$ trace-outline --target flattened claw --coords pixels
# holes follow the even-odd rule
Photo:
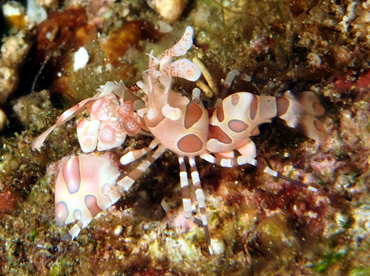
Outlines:
[[[63,166],[58,175],[55,190],[55,217],[57,225],[62,226],[77,221],[74,227],[71,228],[69,232],[72,238],[76,237],[82,228],[86,227],[95,216],[119,200],[120,194],[117,190],[116,181],[120,173],[116,168],[112,166],[106,158],[84,155],[79,156],[71,156]]]
[[[93,102],[103,98],[112,94],[113,93],[118,96],[124,99],[125,93],[128,89],[127,88],[122,81],[118,83],[111,82],[107,82],[103,87],[102,85],[100,89],[98,89],[99,93],[94,96],[81,101],[77,104],[65,111],[52,126],[36,138],[31,145],[31,149],[34,151],[40,148],[49,134],[57,127],[63,124],[72,118],[88,108]]]

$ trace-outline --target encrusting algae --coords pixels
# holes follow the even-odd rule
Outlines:
[[[274,178],[248,165],[231,168],[225,168],[197,159],[198,170],[207,202],[208,220],[214,255],[209,255],[203,229],[184,219],[176,156],[169,151],[165,152],[121,199],[84,228],[74,241],[62,240],[69,228],[56,226],[54,218],[54,187],[63,157],[81,153],[76,133],[76,124],[73,119],[53,131],[40,151],[32,152],[30,147],[35,138],[56,121],[57,116],[77,102],[94,95],[98,87],[109,81],[123,81],[128,87],[141,79],[148,60],[146,53],[159,41],[168,25],[145,1],[126,1],[119,3],[96,1],[93,8],[85,1],[66,1],[58,7],[55,3],[47,8],[49,18],[73,9],[85,14],[84,32],[77,30],[67,44],[59,24],[54,32],[43,32],[39,25],[29,30],[19,30],[11,34],[6,29],[2,30],[8,40],[25,32],[27,40],[17,49],[37,45],[18,60],[6,64],[6,68],[14,68],[14,77],[22,81],[26,76],[21,67],[29,68],[28,63],[38,61],[34,66],[36,83],[13,91],[5,99],[1,107],[9,121],[1,134],[0,191],[0,274],[9,275],[124,275],[305,275],[365,275],[370,273],[368,261],[370,217],[369,192],[370,165],[369,122],[369,41],[366,11],[370,3],[348,1],[315,3],[311,1],[265,2],[233,1],[189,1],[180,18],[174,21],[174,29],[185,30],[186,26],[194,26],[194,48],[189,55],[200,57],[217,84],[234,68],[253,77],[255,82],[247,83],[236,77],[230,92],[247,91],[260,95],[280,95],[287,89],[297,92],[308,90],[315,91],[323,100],[326,110],[325,124],[328,139],[321,143],[308,139],[301,132],[286,128],[281,120],[260,126],[261,134],[252,138],[257,147],[258,161],[292,178],[321,189],[323,193],[316,193]],[[139,135],[126,138],[124,146],[97,155],[119,163],[119,159],[127,150],[143,148],[150,143],[151,137]],[[74,54],[82,46],[89,54],[87,65],[77,71],[73,70]],[[115,47],[109,46],[109,39],[122,41],[127,39],[127,51],[114,58],[105,56]],[[52,50],[40,51],[40,37],[47,39],[51,34],[56,44]],[[189,91],[188,84],[176,80],[175,88],[181,92]],[[138,163],[118,167],[121,173],[132,171]],[[148,26],[152,35],[136,32]],[[131,34],[117,35],[126,25]],[[204,98],[204,103],[210,107],[213,100]],[[0,82],[6,81],[5,75],[0,75]],[[270,79],[275,87],[265,85]],[[0,89],[11,89],[6,84]]]

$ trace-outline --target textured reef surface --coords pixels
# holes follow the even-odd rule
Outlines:
[[[370,1],[310,1],[306,0],[264,1],[171,0],[135,1],[38,0],[28,2],[28,9],[17,2],[11,2],[17,12],[9,12],[9,1],[1,1],[0,112],[0,268],[1,275],[358,275],[370,275],[370,65]],[[207,202],[210,229],[215,255],[209,255],[203,229],[183,218],[177,157],[168,151],[153,164],[128,193],[84,228],[74,241],[64,241],[63,236],[70,227],[57,227],[54,218],[54,186],[60,158],[81,152],[77,140],[75,119],[54,130],[40,151],[31,151],[31,143],[40,133],[53,124],[59,115],[78,101],[93,96],[97,88],[106,82],[123,80],[127,86],[135,83],[146,69],[149,49],[167,49],[176,39],[165,34],[172,28],[178,38],[189,24],[194,28],[194,49],[189,53],[200,57],[218,85],[229,70],[237,69],[261,81],[249,84],[237,78],[230,92],[249,91],[259,95],[277,95],[287,90],[297,91],[312,90],[321,96],[327,112],[324,121],[328,133],[325,141],[318,143],[306,137],[298,130],[288,129],[280,119],[261,127],[261,135],[252,138],[257,146],[258,160],[292,178],[321,188],[323,192],[315,193],[274,178],[251,166],[223,168],[199,159],[197,163]],[[141,148],[149,144],[151,137],[139,135],[127,138],[123,147],[102,153],[117,161],[127,149]],[[189,96],[187,84],[180,82],[176,88]],[[88,52],[88,61],[75,53],[82,47]],[[124,173],[135,168],[135,164],[118,168]],[[275,87],[264,86],[265,80],[274,81]],[[214,100],[204,97],[205,106],[210,106]]]

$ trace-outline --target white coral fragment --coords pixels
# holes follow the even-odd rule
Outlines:
[[[75,51],[74,58],[74,71],[78,71],[80,69],[84,68],[86,65],[89,59],[89,55],[87,51],[84,47],[80,47],[76,53]]]
[[[27,3],[27,18],[29,23],[29,27],[31,27],[34,23],[38,24],[47,19],[47,13],[45,9],[38,4],[36,0],[28,0]]]
[[[176,21],[181,17],[182,13],[187,5],[188,1],[189,0],[155,0],[155,9],[159,15],[160,15],[167,21],[171,23]]]

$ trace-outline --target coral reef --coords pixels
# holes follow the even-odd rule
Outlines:
[[[168,22],[172,23],[178,21],[181,16],[188,3],[188,0],[172,0],[168,1],[164,0],[148,0],[147,3],[156,10],[156,11],[162,18]]]
[[[17,88],[20,80],[19,77],[19,71],[20,67],[23,63],[31,47],[32,43],[29,38],[30,34],[24,31],[19,31],[17,34],[4,38],[3,43],[1,48],[0,69],[0,104],[4,104],[8,98]]]
[[[7,275],[293,275],[369,275],[370,205],[369,193],[370,167],[370,110],[369,101],[370,93],[368,1],[311,1],[305,0],[283,1],[190,1],[180,19],[174,20],[175,28],[183,29],[190,24],[195,30],[195,50],[190,54],[200,56],[218,84],[230,69],[238,69],[251,75],[257,81],[251,85],[236,79],[232,91],[248,91],[261,95],[278,95],[288,89],[295,91],[312,90],[322,97],[327,110],[325,125],[328,131],[327,139],[322,143],[313,142],[298,131],[287,129],[281,121],[261,126],[261,134],[253,138],[257,147],[258,159],[294,179],[322,188],[319,194],[273,178],[254,168],[245,166],[229,169],[198,160],[198,168],[207,200],[210,229],[215,255],[210,257],[202,229],[183,219],[176,155],[166,152],[118,202],[91,222],[73,242],[61,239],[69,229],[55,225],[53,195],[59,160],[66,156],[80,153],[74,121],[68,122],[54,131],[40,152],[32,152],[30,146],[35,137],[54,123],[57,116],[78,100],[91,97],[99,86],[108,81],[122,80],[130,86],[147,65],[146,51],[164,35],[158,31],[169,26],[143,1],[96,1],[93,7],[84,0],[72,1],[39,1],[48,7],[48,19],[29,31],[20,30],[14,34],[1,30],[5,35],[2,48],[12,45],[9,51],[2,50],[0,68],[7,68],[0,75],[2,94],[1,108],[10,121],[1,134],[0,193],[0,274]],[[139,135],[127,138],[123,147],[109,151],[111,158],[118,160],[126,149],[141,148],[149,144],[151,138]],[[13,85],[27,77],[20,69],[26,58],[33,62],[36,84],[21,91]],[[90,55],[86,66],[74,71],[74,53],[83,46]],[[135,163],[119,168],[123,174],[135,168]],[[187,92],[187,84],[179,83],[177,89]],[[72,18],[52,21],[69,12]],[[274,81],[275,87],[265,86],[266,80]],[[82,17],[81,25],[71,24]],[[35,51],[29,50],[34,42],[37,46]],[[120,49],[115,48],[116,41],[122,45]],[[205,104],[210,105],[211,100],[205,98]]]

